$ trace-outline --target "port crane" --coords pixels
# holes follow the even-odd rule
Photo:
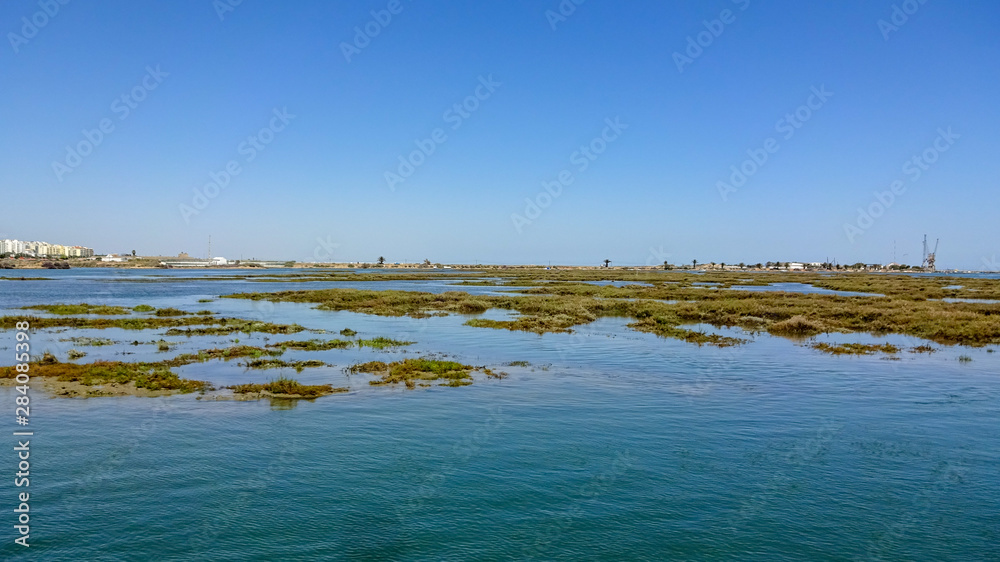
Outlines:
[[[925,234],[923,244],[923,257],[922,268],[928,271],[936,271],[936,256],[940,240],[937,238],[933,251],[929,251],[927,236]]]

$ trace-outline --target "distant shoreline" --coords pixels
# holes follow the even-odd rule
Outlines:
[[[437,271],[542,270],[670,271],[706,272],[787,273],[889,273],[982,274],[998,273],[993,271],[951,269],[947,270],[925,271],[917,267],[902,269],[876,269],[872,267],[858,268],[843,265],[841,269],[832,268],[808,267],[804,269],[790,269],[786,267],[744,267],[722,264],[672,265],[665,269],[663,265],[611,265],[606,267],[598,265],[480,264],[454,264],[388,263],[380,265],[376,263],[338,262],[317,263],[291,262],[286,266],[247,264],[234,262],[226,265],[178,265],[161,263],[164,257],[122,257],[122,261],[103,261],[92,258],[10,258],[0,259],[0,270],[29,269],[36,270],[47,269],[98,268],[141,269],[227,270],[296,269],[397,270]],[[280,263],[279,259],[268,263]]]

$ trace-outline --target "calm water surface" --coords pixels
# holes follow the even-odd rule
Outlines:
[[[194,396],[159,398],[36,399],[32,404],[32,548],[25,554],[8,531],[0,556],[13,560],[294,560],[319,559],[492,560],[504,559],[999,560],[1000,545],[1000,360],[987,349],[943,348],[933,355],[902,353],[897,360],[827,356],[791,340],[737,333],[753,343],[728,350],[697,346],[630,331],[624,319],[602,319],[571,334],[538,335],[465,327],[463,315],[416,320],[313,310],[311,304],[208,300],[225,293],[353,286],[430,291],[492,292],[490,287],[449,287],[449,280],[354,283],[258,283],[246,281],[135,282],[144,272],[74,270],[43,273],[56,281],[0,282],[2,314],[22,305],[59,302],[168,306],[284,323],[293,322],[332,334],[297,334],[294,338],[331,337],[347,326],[366,338],[379,335],[418,342],[404,351],[336,350],[321,353],[289,352],[285,358],[319,358],[337,366],[291,374],[303,381],[350,386],[351,393],[293,404],[196,400]],[[506,380],[479,380],[469,387],[406,390],[369,387],[366,378],[345,375],[340,369],[357,361],[390,360],[433,353],[510,372]],[[141,344],[85,348],[87,359],[156,360],[179,353],[233,342],[265,344],[264,337],[164,338],[178,345],[166,355],[145,342],[161,338],[157,331],[36,332],[33,345],[65,357],[69,337],[88,335]],[[221,384],[274,377],[276,373],[247,373],[235,362],[208,362],[179,369],[186,376]],[[821,338],[833,342],[889,342],[909,348],[925,341],[854,335]],[[1,332],[0,353],[13,353],[13,332]],[[0,388],[0,402],[13,409],[14,390]],[[180,277],[230,275],[226,272],[168,272]],[[8,483],[6,503],[12,510],[15,488]],[[501,366],[509,361],[529,361],[529,367]],[[12,474],[15,460],[9,453],[3,461]]]

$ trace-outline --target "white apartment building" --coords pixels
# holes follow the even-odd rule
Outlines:
[[[46,242],[30,241],[24,241],[9,239],[0,240],[0,254],[24,254],[39,257],[89,257],[94,255],[93,249],[81,246],[66,246],[58,244],[50,244]]]
[[[25,252],[25,242],[17,240],[4,239],[6,240],[0,240],[0,253],[7,254],[21,254]]]

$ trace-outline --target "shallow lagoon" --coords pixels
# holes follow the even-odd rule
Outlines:
[[[44,276],[77,275],[72,280],[5,282],[2,308],[61,301],[182,308],[298,325],[331,333],[266,336],[269,343],[288,339],[335,338],[348,326],[364,337],[385,336],[418,343],[393,352],[353,349],[313,353],[288,351],[286,358],[319,358],[337,366],[289,374],[306,383],[347,381],[353,392],[299,403],[211,402],[190,395],[165,398],[46,399],[35,393],[32,496],[34,558],[67,559],[246,560],[251,549],[260,560],[322,558],[479,559],[849,558],[996,559],[1000,505],[1000,353],[947,346],[932,355],[833,357],[787,339],[699,327],[754,340],[735,348],[702,347],[629,330],[625,319],[603,318],[572,333],[539,335],[466,327],[467,316],[390,318],[314,310],[309,304],[200,299],[231,292],[312,289],[324,284],[229,281],[154,283],[107,282],[137,273],[73,270]],[[511,374],[503,381],[479,379],[469,388],[370,388],[363,377],[343,375],[340,367],[373,359],[390,360],[438,352],[470,364],[495,366]],[[179,345],[164,355],[151,345],[80,347],[92,359],[146,360],[232,342],[264,344],[264,335],[166,339]],[[95,330],[37,334],[34,343],[63,354],[72,345],[58,339],[86,334],[121,341],[160,339],[156,331]],[[277,372],[245,372],[233,361],[194,364],[177,371],[220,383],[267,379]],[[924,342],[900,336],[885,338],[854,334],[825,336],[808,341],[894,343],[908,349]],[[444,281],[374,282],[378,287],[423,289]],[[1,332],[0,348],[12,348],[12,332]],[[0,388],[0,400],[13,405],[13,390]],[[0,551],[11,560],[16,551],[7,543]],[[529,361],[528,367],[503,367],[510,361]]]

